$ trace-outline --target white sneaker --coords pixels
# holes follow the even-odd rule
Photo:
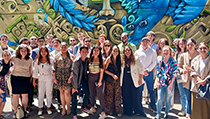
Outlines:
[[[106,118],[106,114],[105,113],[101,113],[99,118],[97,119],[105,119]]]
[[[155,116],[155,119],[160,119],[160,116],[162,115],[158,114]]]
[[[38,116],[42,115],[42,111],[38,111]]]
[[[79,104],[82,104],[83,102],[83,98],[81,96],[78,101]]]
[[[92,114],[96,112],[96,109],[92,109],[92,108],[87,112],[90,114]]]
[[[48,115],[51,115],[52,113],[52,111],[51,110],[47,110]]]
[[[177,114],[180,116],[182,116],[186,115],[186,110],[183,110]]]

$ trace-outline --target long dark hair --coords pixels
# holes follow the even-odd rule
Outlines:
[[[111,63],[113,63],[115,66],[119,74],[118,75],[121,73],[121,60],[119,47],[116,45],[114,46],[113,46],[112,50],[116,47],[118,50],[118,54],[116,58],[116,63],[114,62],[114,58],[113,54],[110,55]]]
[[[185,45],[184,53],[185,52],[187,51],[187,42],[185,38],[181,38],[178,40],[177,47],[177,51],[178,53],[181,52],[181,48],[179,46],[180,42],[182,42],[183,41]]]
[[[21,58],[20,50],[26,48],[27,50],[27,55],[25,57],[26,60],[30,59],[30,50],[28,46],[24,44],[22,44],[18,46],[15,52],[16,58],[22,59]]]
[[[35,61],[38,60],[38,66],[41,62],[42,57],[41,52],[42,50],[46,50],[47,52],[47,57],[46,55],[47,61],[48,62],[46,63],[51,64],[50,61],[50,56],[48,48],[46,46],[42,46],[39,50],[38,55],[36,57]]]
[[[135,60],[135,56],[132,49],[128,46],[125,46],[123,51],[123,55],[122,59],[123,57],[122,61],[122,65],[126,66],[124,65],[127,64],[130,66],[131,64],[135,65],[136,61]],[[128,57],[125,55],[125,49],[128,48],[129,48],[131,52],[130,58],[126,58]]]
[[[89,61],[89,62],[93,62],[93,50],[97,48],[99,49],[99,56],[98,54],[99,62],[99,67],[102,68],[103,68],[103,61],[101,53],[101,49],[100,46],[95,45],[94,47],[93,45],[93,47],[90,54]]]

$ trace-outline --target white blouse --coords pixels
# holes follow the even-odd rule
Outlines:
[[[46,75],[50,76],[48,75],[52,76],[53,70],[54,69],[53,66],[54,61],[53,63],[53,58],[50,57],[50,65],[48,62],[44,63],[40,63],[38,66],[38,60],[35,61],[34,67],[33,78],[38,78],[43,75],[46,76]]]

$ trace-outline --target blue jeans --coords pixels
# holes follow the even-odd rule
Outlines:
[[[187,100],[185,95],[185,91],[183,87],[183,83],[177,83],[180,96],[180,100],[182,108],[181,110],[185,110],[186,108],[186,102]]]
[[[164,97],[165,94],[165,99],[166,103],[165,101],[166,106],[165,111],[165,113],[167,116],[171,106],[171,94],[173,90],[172,88],[172,90],[168,90],[168,86],[161,86],[157,91],[158,95],[157,104],[157,114],[161,114],[162,105]]]
[[[143,78],[145,81],[147,86],[148,92],[150,96],[150,100],[151,100],[150,104],[149,104],[151,108],[155,108],[156,107],[155,103],[156,101],[155,97],[154,84],[154,75],[153,71],[151,71],[148,76],[143,76]]]
[[[187,99],[186,102],[186,112],[187,114],[191,114],[191,93],[190,88],[188,89],[184,88],[184,94]]]

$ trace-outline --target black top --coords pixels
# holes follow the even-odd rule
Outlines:
[[[82,79],[83,81],[83,79],[87,80],[86,77],[86,75],[85,68],[81,69],[83,70]],[[83,67],[86,67],[86,63],[87,62],[83,61],[82,62]]]
[[[0,76],[4,76],[8,73],[10,66],[11,68],[11,63],[10,62],[7,64],[6,65],[3,59],[1,60],[0,61]]]
[[[116,67],[113,63],[109,63],[109,64],[106,70],[118,76],[118,78],[120,74],[119,73],[119,69],[118,71]],[[107,82],[111,83],[114,79],[112,76],[105,73],[104,74],[104,80]]]

